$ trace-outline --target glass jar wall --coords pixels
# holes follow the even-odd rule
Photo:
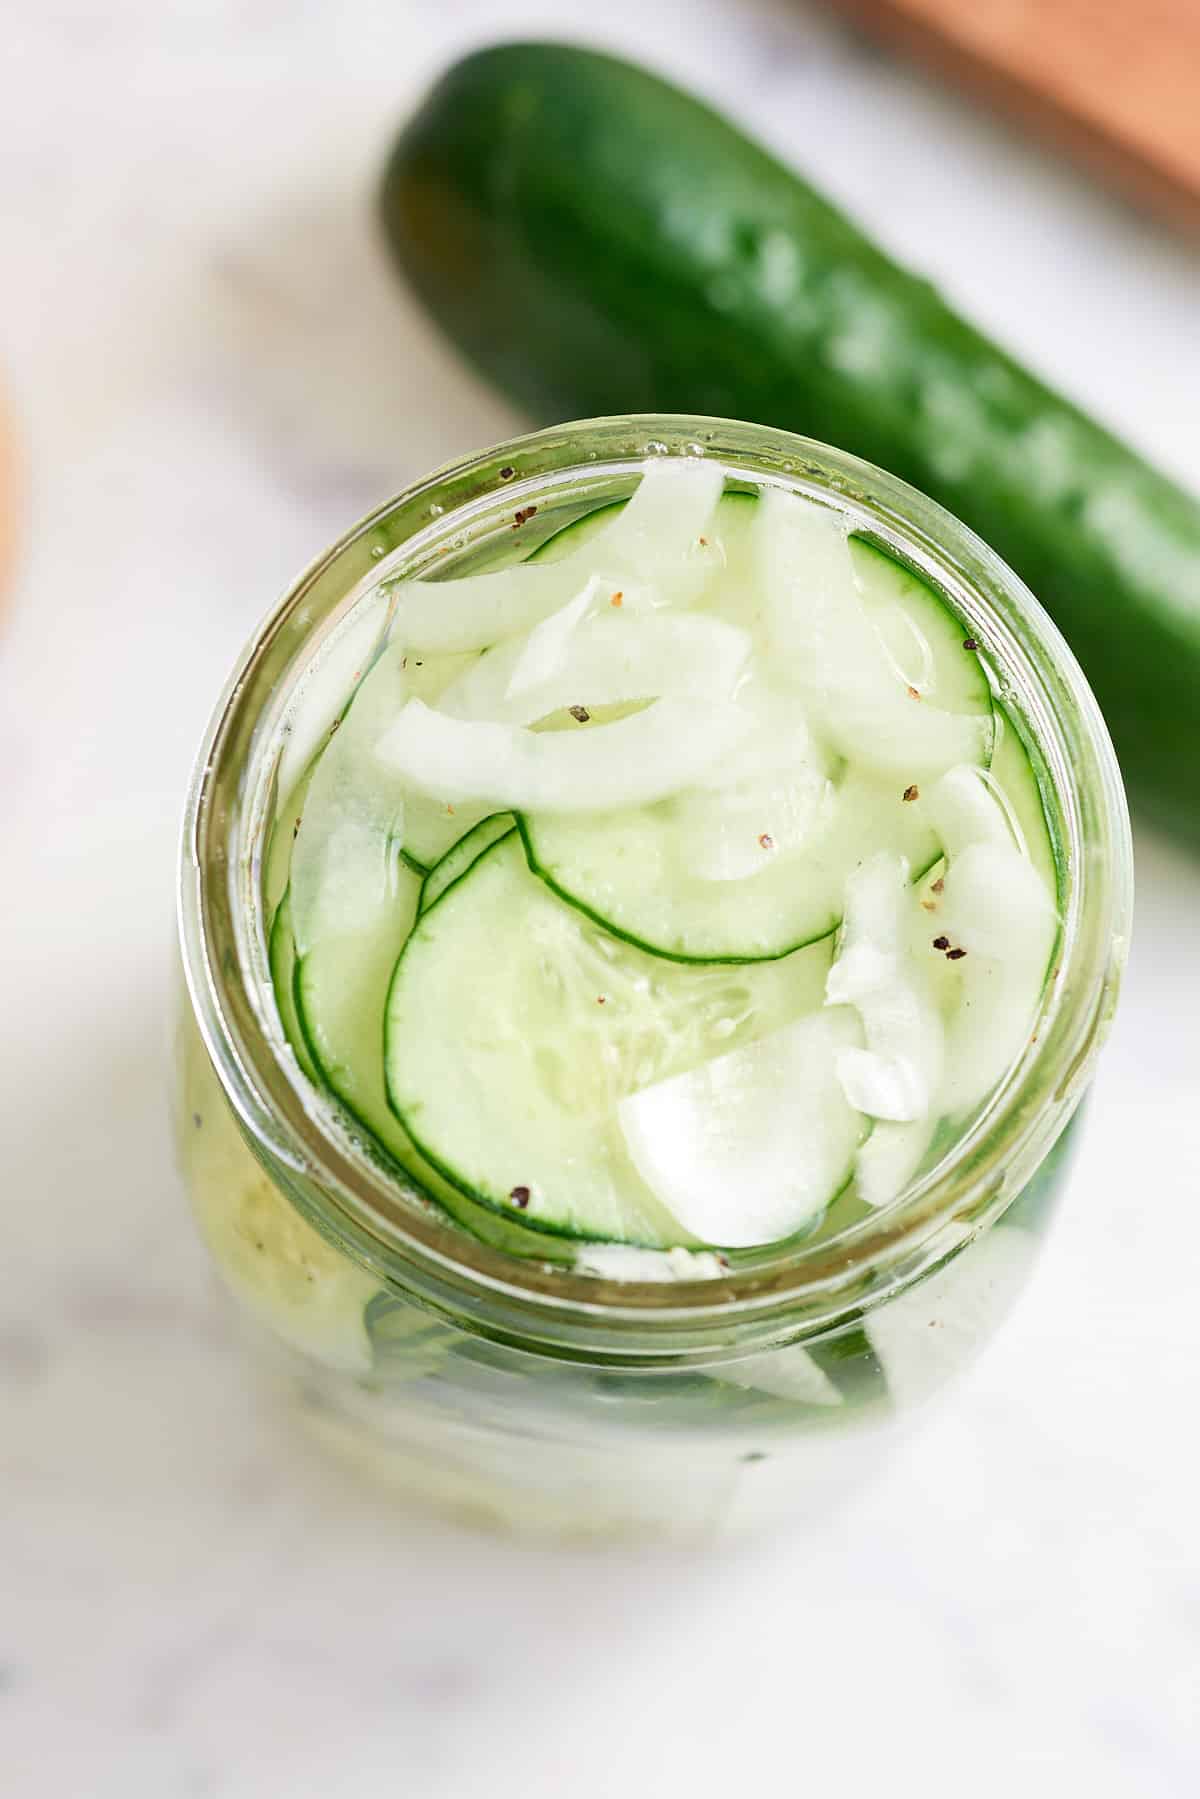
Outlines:
[[[654,418],[583,423],[517,440],[428,478],[356,528],[302,578],[256,636],[217,709],[188,803],[181,873],[181,937],[186,983],[180,1012],[178,1129],[183,1169],[204,1240],[258,1350],[268,1356],[309,1423],[359,1465],[445,1513],[537,1533],[705,1535],[722,1528],[819,1509],[878,1463],[892,1437],[989,1337],[1026,1278],[1062,1185],[1076,1113],[1116,998],[1130,905],[1128,832],[1120,783],[1103,725],[1076,664],[1036,602],[985,547],[928,500],[853,459],[782,433],[717,421]],[[939,585],[984,648],[991,677],[1036,756],[1060,863],[1061,951],[1033,1041],[1000,1092],[935,1167],[893,1205],[818,1239],[744,1255],[719,1278],[620,1282],[510,1255],[470,1238],[381,1159],[328,1097],[306,1082],[287,1048],[269,981],[267,931],[278,894],[271,844],[279,807],[338,705],[377,625],[386,583],[400,575],[470,572],[518,554],[512,516],[524,513],[521,551],[592,508],[629,495],[647,454],[713,457],[733,485],[768,481],[835,497],[860,529]]]

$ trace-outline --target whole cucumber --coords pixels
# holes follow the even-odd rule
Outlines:
[[[845,448],[905,478],[967,522],[1017,570],[1058,621],[1094,685],[1134,792],[1165,823],[1200,843],[1200,504],[951,311],[931,285],[896,265],[805,183],[704,105],[645,71],[603,55],[554,44],[512,44],[477,52],[449,70],[399,136],[386,170],[381,200],[386,234],[397,262],[441,326],[511,396],[541,419],[646,411],[709,413],[786,427]]]

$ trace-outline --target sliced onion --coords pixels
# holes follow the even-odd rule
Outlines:
[[[936,1115],[912,1122],[878,1121],[859,1150],[855,1170],[858,1195],[865,1204],[877,1209],[891,1203],[906,1188],[925,1158],[937,1127]]]
[[[544,685],[560,671],[568,654],[569,647],[583,619],[593,607],[599,585],[594,576],[571,601],[537,625],[522,639],[505,688],[505,699],[520,701],[521,696]]]
[[[890,1394],[903,1406],[921,1403],[964,1367],[989,1337],[1026,1280],[1038,1249],[1030,1233],[1000,1224],[985,1230],[933,1273],[867,1312],[863,1323],[883,1368]]]
[[[438,708],[453,717],[528,725],[562,708],[577,704],[595,708],[661,697],[728,698],[734,691],[751,650],[747,633],[716,618],[696,614],[664,612],[629,616],[623,611],[608,610],[582,620],[566,639],[559,664],[539,681],[522,686],[517,677],[527,640],[513,640],[484,654],[445,690]]]
[[[907,1122],[923,1118],[928,1112],[931,1100],[929,1083],[908,1055],[884,1054],[874,1050],[848,1049],[838,1057],[838,1075],[848,1102],[857,1110],[874,1119]]]
[[[378,744],[378,758],[405,782],[449,804],[464,800],[484,802],[498,809],[550,812],[608,811],[653,803],[696,781],[712,763],[734,746],[750,727],[747,715],[728,701],[699,710],[691,701],[664,699],[632,716],[579,734],[537,733],[509,724],[458,720],[411,699]]]
[[[572,558],[557,562],[520,564],[487,573],[434,582],[412,581],[396,585],[399,627],[408,645],[418,653],[476,651],[530,629],[574,598],[589,581]]]
[[[836,1385],[802,1345],[794,1344],[781,1349],[741,1358],[732,1363],[724,1363],[712,1372],[723,1381],[750,1391],[756,1391],[805,1404],[830,1407],[844,1404],[844,1396]]]
[[[384,595],[376,594],[367,599],[300,682],[293,696],[289,719],[290,727],[281,751],[276,780],[280,804],[289,801],[294,788],[344,705],[346,693],[352,689],[362,670],[369,667],[385,633],[388,617]]]
[[[959,1002],[948,1032],[948,1073],[942,1101],[947,1112],[961,1115],[979,1104],[999,1082],[1025,1045],[1034,1023],[1057,930],[1057,917],[1050,889],[1023,850],[1023,839],[1001,790],[975,770],[954,767],[929,791],[930,811],[949,859],[939,913],[940,932],[965,955],[955,960]]]
[[[667,596],[677,601],[708,579],[710,564],[701,552],[699,540],[710,524],[723,490],[722,470],[700,458],[658,458],[646,460],[638,487],[606,531],[583,546],[579,554],[585,558],[591,550],[600,569],[627,569],[635,575],[651,576],[674,590]]]
[[[374,747],[383,731],[395,721],[405,703],[406,682],[400,646],[390,643],[360,683],[338,728],[319,759],[307,792],[290,866],[291,911],[297,950],[303,957],[317,941],[367,928],[396,891],[404,809],[401,788],[395,775],[375,761]]]
[[[768,636],[781,668],[800,686],[828,736],[842,754],[878,771],[910,780],[984,757],[991,727],[990,718],[962,716],[932,706],[902,681],[861,600],[849,549],[845,520],[832,511],[779,489],[764,493],[756,520],[759,575],[764,587]]]
[[[944,934],[970,954],[1018,964],[1045,964],[1056,927],[1056,910],[1049,890],[1036,868],[1012,846],[987,842],[970,844],[948,864],[939,923]]]
[[[711,1251],[693,1251],[680,1246],[666,1251],[614,1243],[581,1243],[576,1252],[574,1266],[580,1272],[611,1280],[649,1282],[670,1282],[720,1277],[726,1270]]]
[[[639,486],[611,524],[563,558],[513,565],[496,571],[441,581],[407,581],[395,585],[400,632],[409,648],[419,653],[479,650],[530,630],[578,596],[594,579],[621,590],[625,581],[640,589],[653,584],[658,601],[677,600],[694,589],[707,574],[707,561],[694,550],[721,494],[721,470],[699,459],[652,460],[644,464]]]
[[[738,687],[738,704],[752,717],[752,727],[737,748],[712,771],[707,784],[712,787],[730,786],[790,774],[801,768],[818,767],[824,773],[824,760],[813,738],[806,715],[794,693],[767,686],[754,677]]]
[[[979,1104],[1000,1081],[1024,1047],[1033,1028],[1057,934],[1057,917],[1052,898],[1040,875],[1011,843],[978,842],[969,845],[947,866],[940,919],[943,934],[967,953],[955,963],[960,989],[959,1005],[947,1032],[947,1075],[941,1102],[948,1113],[961,1114]]]
[[[841,951],[827,978],[826,993],[829,1004],[854,1006],[862,1019],[867,1049],[849,1048],[838,1056],[838,1076],[849,1104],[873,1118],[907,1123],[928,1116],[943,1074],[944,1028],[927,986],[902,952],[908,918],[914,903],[907,860],[883,851],[867,861],[847,880]]]
[[[860,1030],[852,1011],[828,1009],[809,1015],[745,1046],[628,1096],[618,1104],[618,1117],[628,1151],[643,1178],[685,1231],[695,1239],[717,1245],[744,1246],[772,1242],[794,1233],[820,1214],[847,1178],[862,1127],[861,1117],[847,1104],[836,1075],[836,1055],[857,1041]]]
[[[971,844],[987,843],[1024,850],[1023,839],[1006,797],[988,771],[968,764],[950,768],[928,792],[926,803],[930,819],[947,856],[952,859]]]
[[[768,858],[786,856],[804,847],[829,827],[835,794],[796,698],[750,686],[739,693],[738,703],[753,715],[753,726],[741,743],[712,769],[705,783],[678,796],[674,815],[684,864],[699,880],[720,882],[739,881],[763,873]]]

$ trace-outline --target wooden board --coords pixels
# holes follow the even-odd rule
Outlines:
[[[923,62],[1031,123],[1044,137],[1069,149],[1135,200],[1200,229],[1200,0],[887,0],[831,0],[835,7],[871,32],[902,46]]]

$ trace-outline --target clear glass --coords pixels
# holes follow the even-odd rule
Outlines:
[[[1094,699],[1061,636],[1018,579],[962,525],[911,489],[851,457],[788,434],[721,420],[647,417],[580,422],[516,440],[430,476],[356,527],[302,577],[254,638],[217,707],[187,802],[179,911],[186,988],[180,1019],[178,1127],[182,1162],[202,1232],[243,1319],[310,1423],[343,1452],[443,1513],[536,1533],[709,1535],[719,1529],[818,1510],[877,1465],[893,1436],[990,1336],[1025,1279],[1062,1186],[1077,1110],[1115,1006],[1130,920],[1131,872],[1128,826],[1118,769]],[[809,494],[834,494],[854,524],[942,587],[982,647],[997,689],[1028,740],[1060,858],[1061,951],[1032,1043],[979,1118],[895,1206],[803,1244],[754,1251],[721,1278],[665,1284],[610,1281],[511,1257],[469,1237],[385,1172],[285,1052],[266,962],[267,844],[277,808],[311,747],[294,728],[301,690],[306,720],[331,719],[366,640],[381,578],[464,572],[524,553],[574,517],[632,491],[642,459],[652,454],[713,457],[733,484],[775,483]]]

